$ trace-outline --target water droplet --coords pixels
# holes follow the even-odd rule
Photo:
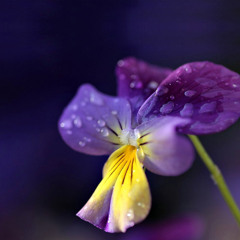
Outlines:
[[[87,137],[82,138],[87,142],[91,142],[91,139]]]
[[[93,117],[92,116],[88,116],[85,118],[89,121],[93,120]]]
[[[155,90],[158,86],[158,83],[155,81],[151,81],[150,83],[149,81],[148,88]]]
[[[183,108],[180,112],[180,115],[183,117],[191,117],[193,113],[193,105],[190,103],[186,103]]]
[[[130,83],[130,88],[138,88],[138,89],[142,87],[142,82],[138,80],[135,80]],[[132,75],[130,76],[134,76],[136,75]]]
[[[109,132],[107,128],[102,128],[101,131],[102,135],[105,137],[109,136]]]
[[[187,73],[191,73],[192,71],[191,66],[187,65],[185,65],[184,68]]]
[[[114,109],[111,113],[114,115],[117,115],[119,113],[115,110]]]
[[[170,97],[171,100],[174,100],[175,98],[174,94],[173,96],[172,94]]]
[[[136,182],[140,182],[140,179],[138,178],[137,177]]]
[[[237,88],[239,86],[236,84],[232,84],[233,89],[234,88]]]
[[[145,204],[141,202],[139,202],[136,204],[140,207],[145,208]]]
[[[216,81],[206,78],[199,78],[195,79],[195,81],[203,86],[210,87],[212,87],[216,85],[217,84]]]
[[[161,96],[167,93],[169,90],[167,87],[161,86],[157,89],[156,94],[159,96]]]
[[[96,128],[96,131],[99,132],[102,130],[100,128]]]
[[[130,221],[134,219],[134,213],[132,209],[130,209],[129,211],[128,209],[127,216],[127,217]]]
[[[206,113],[213,112],[216,108],[216,102],[209,102],[211,103],[206,103],[202,105],[199,111],[199,113]]]
[[[74,125],[79,128],[82,126],[82,122],[80,118],[81,117],[76,117],[74,120]]]
[[[170,101],[167,103],[162,105],[161,109],[160,107],[160,112],[163,114],[167,114],[171,113],[174,107],[174,103],[171,101]]]
[[[90,102],[96,105],[100,105],[99,106],[103,105],[103,98],[99,95],[97,93],[93,93],[93,91],[90,95]]]
[[[72,106],[72,110],[75,111],[78,109],[78,105],[77,104],[73,104]]]
[[[104,127],[106,124],[104,120],[99,119],[97,122],[100,127]]]
[[[117,64],[119,67],[123,67],[125,63],[123,60],[119,60]]]
[[[83,147],[87,144],[85,142],[81,141],[79,141],[79,145],[82,147]]]
[[[72,132],[71,130],[67,130],[66,132],[69,136],[70,134],[71,136]]]
[[[189,90],[187,91],[183,94],[187,97],[191,97],[195,95],[196,93],[197,92],[193,90]]]
[[[72,124],[71,120],[65,120],[60,123],[60,127],[66,129],[71,129],[72,128]]]

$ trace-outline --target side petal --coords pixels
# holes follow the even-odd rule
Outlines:
[[[240,75],[220,65],[209,62],[194,62],[183,65],[174,71],[162,82],[157,90],[147,99],[138,112],[138,121],[143,122],[151,117],[168,115],[173,116],[177,116],[190,119],[191,121],[188,125],[180,130],[182,133],[189,134],[204,134],[215,133],[224,130],[235,122],[240,117]]]
[[[194,150],[192,145],[190,141],[186,138],[177,134],[176,129],[178,127],[182,127],[188,123],[188,120],[175,117],[164,117],[152,120],[148,122],[144,123],[138,127],[141,136],[139,140],[139,144],[143,153],[145,157],[143,161],[144,166],[150,171],[160,175],[171,176],[179,175],[183,173],[188,170],[191,166],[193,162],[194,158]]]
[[[64,110],[59,122],[59,131],[64,141],[74,150],[88,154],[99,155],[109,154],[119,147],[119,140],[118,135],[123,129],[128,128],[131,124],[131,107],[129,103],[126,99],[112,97],[102,94],[90,85],[87,84],[80,87],[76,95],[66,108]]]
[[[123,146],[111,155],[105,166],[107,171],[103,179],[85,206],[81,209],[77,215],[81,218],[108,232],[124,232],[136,223],[142,221],[147,215],[150,209],[151,201],[150,191],[146,177],[141,165],[137,158],[136,152],[136,148],[129,146]]]
[[[119,61],[117,65],[116,72],[118,83],[118,95],[124,97],[128,98],[132,104],[133,110],[138,109],[142,104],[157,88],[160,83],[173,71],[167,68],[162,68],[145,63],[144,61],[138,60],[132,57],[130,57]]]

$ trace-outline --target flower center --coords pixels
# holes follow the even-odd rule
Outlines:
[[[129,145],[133,146],[137,148],[139,147],[138,140],[140,136],[140,134],[138,130],[136,129],[124,129],[119,136],[121,144],[124,145]]]

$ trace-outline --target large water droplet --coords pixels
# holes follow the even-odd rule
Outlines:
[[[161,96],[167,93],[169,90],[168,88],[164,86],[161,86],[157,89],[156,94],[159,96]]]
[[[99,119],[97,122],[100,127],[104,127],[106,124],[104,120]]]
[[[187,97],[191,97],[195,95],[196,93],[197,92],[193,90],[189,90],[187,91],[183,94]]]
[[[96,105],[100,105],[99,106],[103,105],[104,101],[103,103],[103,98],[99,95],[96,93],[91,93],[90,96],[90,102]]]
[[[167,114],[171,113],[174,107],[174,103],[171,101],[170,101],[167,103],[162,105],[161,109],[160,107],[160,112],[163,114]]]
[[[82,126],[82,122],[80,118],[81,117],[76,117],[74,120],[74,125],[79,128]]]
[[[193,113],[193,105],[190,103],[186,103],[183,108],[180,112],[180,115],[183,117],[191,117]]]
[[[101,131],[102,135],[105,137],[109,136],[109,132],[107,128],[102,128]]]
[[[72,124],[71,120],[65,120],[60,123],[60,127],[66,129],[71,129],[72,128]]]
[[[199,113],[207,113],[215,111],[216,107],[216,102],[214,101],[215,102],[206,103],[202,105],[199,111]]]

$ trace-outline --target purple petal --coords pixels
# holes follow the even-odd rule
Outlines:
[[[143,122],[154,116],[163,116],[168,115],[191,119],[191,121],[186,127],[179,129],[182,133],[189,134],[207,134],[222,131],[234,123],[240,117],[240,75],[220,65],[209,62],[195,62],[183,65],[173,72],[164,80],[156,91],[147,99],[138,112],[138,121]]]
[[[104,155],[113,152],[118,147],[119,143],[118,133],[119,134],[123,128],[129,128],[131,121],[131,108],[129,102],[125,99],[112,97],[102,94],[90,85],[82,85],[79,89],[76,95],[70,103],[65,109],[59,121],[59,131],[64,141],[74,150],[88,154],[97,155]]]
[[[140,60],[130,57],[119,61],[116,69],[116,73],[118,81],[118,95],[129,99],[134,109],[138,110],[142,104],[157,88],[160,83],[170,74],[172,70],[165,68],[160,68],[156,66],[150,65]]]
[[[142,148],[143,152],[145,156],[143,163],[146,168],[152,172],[161,175],[172,176],[181,174],[188,170],[191,166],[194,159],[194,151],[191,143],[186,137],[180,136],[176,133],[176,128],[185,126],[188,122],[188,120],[175,117],[163,117],[158,119],[154,119],[139,126],[138,129],[140,131],[141,137],[139,143]]]

